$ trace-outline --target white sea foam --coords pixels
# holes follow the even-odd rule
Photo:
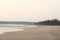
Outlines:
[[[0,27],[0,34],[4,34],[6,32],[10,32],[19,31],[23,31],[23,28],[13,27]]]
[[[10,32],[19,31],[23,31],[24,29],[25,28],[36,27],[38,26],[34,25],[25,25],[13,24],[0,24],[0,34],[4,34],[6,32]]]

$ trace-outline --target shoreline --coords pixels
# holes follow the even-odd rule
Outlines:
[[[11,32],[7,32],[3,34],[0,36],[0,40],[60,40],[60,26],[47,26],[49,27],[45,26],[41,26],[43,27],[35,27],[29,28],[25,28],[24,31]]]

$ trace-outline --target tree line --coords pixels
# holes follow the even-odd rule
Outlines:
[[[60,21],[58,19],[54,19],[52,20],[46,20],[41,22],[37,22],[36,24],[41,25],[60,25]]]

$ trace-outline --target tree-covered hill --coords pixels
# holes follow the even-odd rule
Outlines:
[[[54,20],[48,20],[40,22],[38,22],[35,24],[42,25],[60,25],[60,21],[56,19],[52,19]]]

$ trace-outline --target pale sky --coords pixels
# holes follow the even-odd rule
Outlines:
[[[52,19],[56,18],[60,20],[60,0],[0,0],[0,20],[3,21],[31,21],[33,22],[36,21],[34,22],[39,21],[45,20]]]

